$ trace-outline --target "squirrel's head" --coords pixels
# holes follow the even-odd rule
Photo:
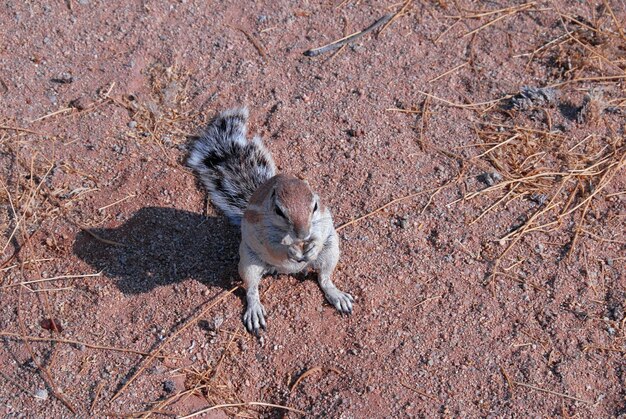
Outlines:
[[[307,242],[311,237],[311,229],[317,219],[321,218],[322,209],[319,201],[319,197],[313,192],[306,181],[293,177],[282,177],[276,183],[271,194],[268,211],[271,215],[272,224],[286,232],[290,238],[291,243],[284,243],[290,245],[296,243]]]
[[[262,225],[269,236],[265,238],[273,243],[287,247],[289,258],[297,262],[303,262],[317,255],[314,250],[318,248],[315,244],[319,237],[319,233],[316,229],[322,220],[331,216],[327,208],[323,207],[318,196],[311,189],[306,181],[287,175],[277,175],[266,182],[257,189],[250,199],[248,207],[244,213],[244,224],[251,225]]]

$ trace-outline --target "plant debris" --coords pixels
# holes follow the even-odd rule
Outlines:
[[[555,89],[548,87],[544,88],[540,88],[528,86],[523,86],[518,94],[511,99],[511,105],[514,109],[522,111],[534,108],[543,108],[543,107],[556,105],[558,98],[558,93]]]
[[[576,117],[578,123],[582,124],[591,123],[597,121],[606,106],[605,105],[603,99],[603,95],[601,91],[596,89],[592,89],[585,95],[581,106],[578,110]]]

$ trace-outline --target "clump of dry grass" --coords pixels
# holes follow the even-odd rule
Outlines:
[[[605,191],[625,168],[626,139],[612,123],[609,114],[616,114],[623,101],[624,60],[622,51],[626,48],[626,40],[618,18],[607,2],[603,2],[592,22],[580,16],[571,16],[563,13],[555,6],[544,11],[556,16],[560,35],[543,43],[527,54],[517,56],[529,56],[529,64],[536,59],[542,59],[555,83],[544,88],[524,87],[504,106],[498,109],[483,103],[462,108],[480,112],[481,121],[475,129],[478,139],[476,156],[470,160],[484,169],[485,163],[503,177],[502,181],[489,185],[484,189],[467,193],[461,200],[470,200],[479,196],[490,197],[491,201],[470,224],[478,222],[485,216],[515,201],[530,201],[530,205],[522,205],[515,208],[529,208],[519,215],[520,222],[495,240],[504,247],[491,252],[492,269],[488,279],[492,279],[497,275],[512,276],[499,267],[502,261],[524,236],[533,232],[569,232],[570,240],[563,247],[563,257],[572,256],[581,235],[588,235],[587,216],[595,201],[609,197]],[[559,102],[559,97],[568,92],[558,92],[554,87],[586,82],[586,93],[580,106],[565,102]],[[603,126],[605,131],[574,135],[555,128],[555,121],[564,119],[579,123],[578,132],[584,132],[585,128]],[[457,104],[436,98],[449,106],[462,107]],[[616,98],[610,99],[605,97],[609,91]]]
[[[606,107],[603,97],[602,91],[598,89],[592,89],[584,96],[582,106],[579,108],[576,116],[578,123],[585,124],[597,122],[599,120],[602,113]]]
[[[572,16],[555,10],[559,17],[562,29],[564,33],[540,46],[531,53],[529,62],[536,58],[544,60],[553,78],[563,80],[572,80],[578,78],[583,74],[595,73],[597,74],[605,72],[607,66],[619,69],[618,65],[608,57],[619,55],[620,48],[618,44],[625,40],[609,28],[615,23],[612,18],[612,11],[605,7],[600,7],[596,19],[592,22],[580,15]]]
[[[497,239],[505,249],[496,256],[490,279],[499,273],[499,263],[517,243],[528,233],[540,231],[547,232],[565,229],[571,220],[576,226],[571,230],[571,239],[564,249],[564,256],[571,256],[581,232],[585,231],[586,215],[594,199],[599,199],[602,193],[626,164],[626,140],[619,136],[589,135],[581,139],[571,138],[560,133],[516,125],[506,125],[502,123],[485,123],[475,131],[482,143],[476,146],[482,151],[478,157],[485,160],[503,176],[502,181],[484,189],[466,194],[463,199],[470,200],[480,196],[492,196],[494,200],[473,222],[477,221],[490,212],[521,199],[532,201],[535,208],[529,216],[521,214],[524,221]]]
[[[241,334],[236,331],[220,330],[220,333],[230,334],[230,338],[224,348],[218,361],[213,365],[206,364],[204,371],[193,366],[183,367],[175,372],[185,377],[185,389],[177,392],[170,396],[154,402],[149,410],[131,414],[131,416],[139,416],[146,418],[156,414],[169,414],[168,409],[176,404],[185,402],[188,398],[193,396],[205,399],[209,407],[191,413],[181,418],[189,418],[199,416],[216,409],[222,410],[230,416],[245,417],[253,417],[246,412],[255,413],[254,408],[267,407],[304,414],[302,411],[285,406],[256,401],[246,401],[241,398],[231,380],[227,369],[223,365],[225,360],[232,355],[235,339],[245,339],[250,337]],[[292,386],[292,390],[296,387],[300,379]],[[331,367],[331,371],[339,372]],[[301,378],[305,377],[304,373]]]
[[[116,103],[128,110],[132,119],[137,122],[137,131],[126,133],[130,136],[140,141],[146,138],[154,140],[159,144],[165,156],[169,158],[168,147],[184,144],[193,133],[193,127],[197,126],[199,114],[197,110],[191,108],[190,89],[190,73],[183,67],[177,64],[167,65],[156,63],[147,70],[150,92],[148,96],[140,98],[123,96],[116,99]]]

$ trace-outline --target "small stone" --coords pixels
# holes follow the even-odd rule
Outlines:
[[[60,84],[69,84],[73,82],[74,80],[72,75],[66,72],[62,72],[64,73],[60,73],[56,78],[51,79],[52,82]]]
[[[69,106],[81,111],[91,106],[91,102],[86,98],[84,97],[80,97],[78,98],[73,100],[69,102]]]
[[[134,129],[137,127],[137,122],[133,120],[129,122],[128,125],[129,128]]]
[[[402,229],[404,229],[408,228],[409,224],[408,218],[406,217],[404,217],[400,219],[399,224]]]
[[[477,178],[480,182],[484,183],[488,186],[492,186],[502,180],[502,176],[497,172],[487,172],[480,174]]]
[[[220,328],[224,321],[224,318],[221,316],[216,316],[213,320],[213,325],[212,325],[214,330],[218,330]]]
[[[166,380],[163,384],[163,388],[165,392],[169,393],[173,393],[176,389],[176,386],[174,382],[170,380]]]
[[[607,258],[606,260],[606,264],[609,266],[613,266],[614,261],[613,260],[612,258]]]
[[[350,137],[356,137],[358,135],[357,130],[353,129],[348,129],[347,131],[346,129],[346,134]]]
[[[53,105],[56,105],[58,102],[57,95],[53,93],[48,93],[47,96],[50,101]]]
[[[49,396],[48,393],[49,392],[45,389],[37,389],[34,394],[35,398],[42,400],[47,400]]]
[[[547,195],[543,194],[532,193],[530,197],[530,200],[536,204],[541,206],[545,204],[548,198]]]

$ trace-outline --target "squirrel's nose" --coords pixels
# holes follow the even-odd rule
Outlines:
[[[310,229],[309,228],[305,228],[303,229],[296,229],[295,233],[297,238],[302,241],[305,242],[309,240],[311,235],[310,233]]]

